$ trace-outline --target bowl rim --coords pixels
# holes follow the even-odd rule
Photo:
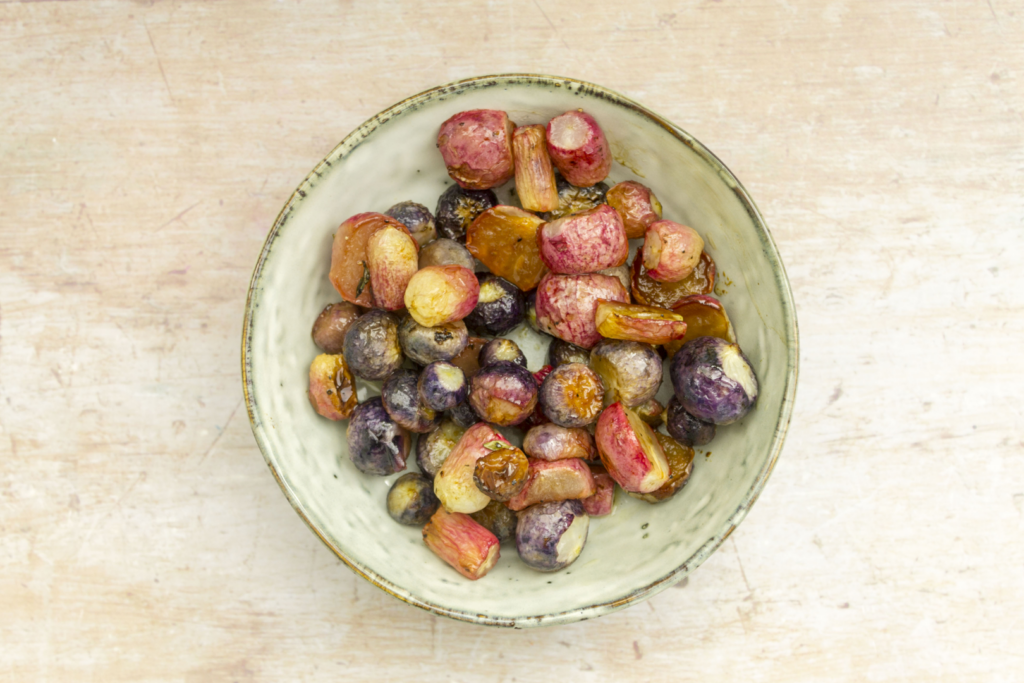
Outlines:
[[[248,287],[242,333],[241,365],[244,399],[254,437],[268,467],[294,510],[324,544],[357,575],[402,601],[435,614],[471,623],[518,628],[569,623],[604,615],[651,597],[674,584],[706,560],[732,533],[761,493],[779,457],[792,416],[798,379],[799,345],[795,304],[787,275],[777,247],[765,222],[753,200],[738,179],[717,156],[684,130],[649,109],[610,89],[575,78],[527,73],[506,73],[462,79],[434,87],[402,100],[368,119],[342,139],[301,182],[280,211],[263,245]],[[375,130],[403,112],[467,90],[522,83],[571,88],[582,94],[599,97],[636,112],[664,129],[696,153],[722,177],[744,207],[754,224],[766,255],[772,263],[776,281],[782,294],[783,317],[788,338],[786,383],[768,459],[723,530],[708,540],[680,565],[665,575],[621,598],[561,612],[524,617],[503,618],[445,607],[420,598],[347,557],[308,516],[299,500],[285,482],[270,456],[261,421],[257,418],[251,370],[253,319],[264,266],[273,244],[292,211],[302,202],[326,168],[345,157]]]

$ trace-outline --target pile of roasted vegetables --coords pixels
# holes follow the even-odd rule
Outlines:
[[[313,408],[327,420],[347,420],[348,455],[355,466],[366,475],[389,476],[405,470],[416,433],[415,457],[419,470],[399,476],[387,495],[387,510],[398,523],[422,526],[425,543],[463,576],[476,580],[493,568],[502,542],[514,539],[520,558],[533,569],[552,572],[569,566],[583,550],[591,517],[611,514],[616,486],[650,504],[668,499],[686,483],[693,469],[694,447],[709,443],[719,426],[739,420],[754,406],[759,392],[755,373],[737,345],[726,311],[714,297],[715,265],[700,236],[690,227],[662,218],[662,207],[651,189],[633,181],[605,184],[612,161],[606,136],[594,118],[581,110],[567,111],[543,125],[515,126],[502,110],[460,112],[441,125],[436,144],[454,184],[441,195],[435,211],[406,200],[381,213],[360,213],[343,222],[335,233],[329,278],[344,301],[328,305],[314,322],[312,337],[323,352],[310,365],[308,395]],[[551,339],[548,364],[532,373],[517,343],[502,337],[524,322]],[[655,399],[667,357],[674,396],[665,407]],[[380,395],[358,403],[355,380],[381,381]],[[500,205],[493,189],[513,180],[517,206]],[[513,445],[497,427],[523,429],[522,448]],[[631,238],[644,241],[627,267]]]

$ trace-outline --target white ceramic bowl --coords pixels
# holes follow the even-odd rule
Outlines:
[[[737,526],[763,488],[779,454],[790,417],[797,380],[797,328],[791,292],[776,247],[758,211],[739,182],[712,153],[675,125],[616,93],[572,79],[530,75],[506,75],[471,79],[435,88],[401,102],[373,117],[344,139],[299,186],[274,223],[255,269],[247,302],[243,334],[243,383],[253,432],[267,462],[293,507],[315,532],[355,572],[400,599],[439,614],[476,623],[517,627],[565,623],[602,615],[649,597],[677,582],[707,558]],[[327,280],[333,232],[343,220],[360,211],[381,211],[407,198],[433,208],[449,180],[434,141],[441,122],[457,112],[477,108],[503,109],[518,125],[541,123],[569,109],[585,108],[604,128],[616,159],[608,183],[634,179],[651,187],[664,205],[664,217],[692,226],[703,236],[720,274],[716,291],[729,312],[740,344],[756,371],[762,388],[757,406],[743,421],[720,429],[707,458],[699,451],[691,480],[677,496],[656,506],[618,494],[613,515],[592,520],[588,542],[578,560],[563,572],[535,572],[520,562],[513,545],[505,545],[496,568],[478,582],[465,580],[426,549],[419,529],[396,525],[387,514],[384,496],[395,478],[363,475],[348,460],[344,424],[330,422],[313,413],[306,396],[309,363],[318,352],[310,338],[311,323],[326,304],[340,299]],[[523,325],[510,336],[520,343],[535,371],[545,362],[546,340]],[[666,403],[672,389],[667,376],[658,398]],[[362,385],[360,399],[378,392],[377,386]]]

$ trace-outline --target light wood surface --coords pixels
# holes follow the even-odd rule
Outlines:
[[[113,3],[83,2],[0,3],[0,679],[7,681],[537,680],[1024,681],[1024,265],[1024,5],[1006,0],[611,2],[439,2]],[[514,633],[456,623],[406,606],[352,574],[293,513],[255,447],[242,401],[238,351],[243,305],[253,265],[273,219],[300,180],[345,134],[371,115],[408,95],[455,78],[513,70],[570,75],[617,89],[680,124],[719,155],[749,189],[773,231],[792,280],[801,331],[801,374],[796,409],[785,451],[762,497],[727,543],[684,583],[624,612],[567,627]]]

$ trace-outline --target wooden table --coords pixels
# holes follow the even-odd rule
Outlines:
[[[1024,265],[1024,6],[1007,0],[611,2],[440,2],[116,3],[90,1],[0,4],[0,605],[0,679],[5,681],[536,680],[1024,680]],[[802,332],[801,383],[787,446],[767,488],[747,519],[716,554],[682,584],[624,612],[567,627],[518,632],[475,627],[432,616],[387,596],[346,569],[290,509],[254,444],[242,402],[238,348],[244,299],[256,256],[279,209],[308,170],[360,121],[407,95],[462,76],[511,71],[555,72],[605,84],[676,121],[717,153],[747,186],[772,228],[792,280]]]

